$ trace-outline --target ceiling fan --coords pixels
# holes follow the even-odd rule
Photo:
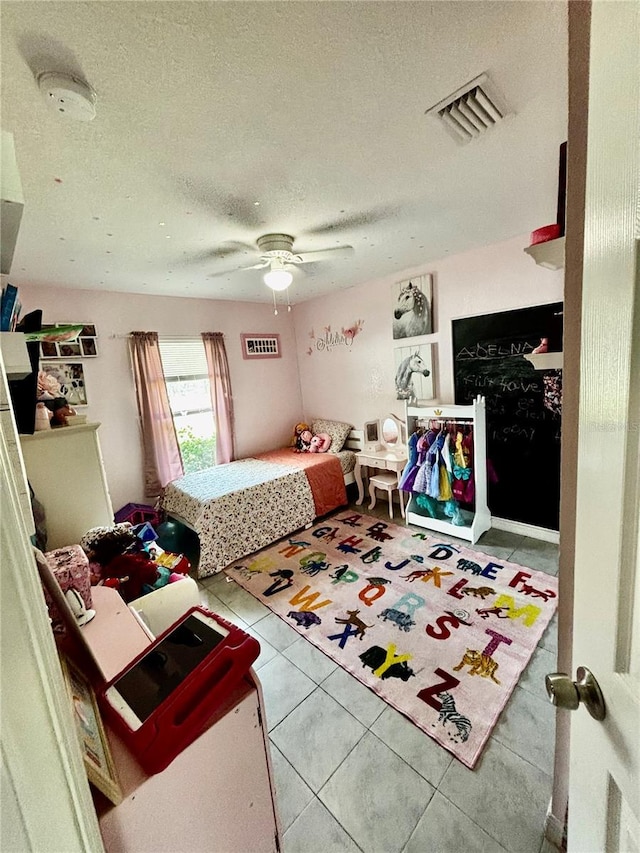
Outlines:
[[[300,253],[293,253],[294,238],[290,235],[275,233],[264,235],[258,238],[256,242],[260,258],[258,262],[252,265],[219,272],[210,273],[210,277],[222,276],[239,270],[266,269],[263,278],[264,283],[274,291],[283,291],[291,284],[293,277],[290,268],[298,265],[328,260],[342,259],[348,257],[354,253],[353,246],[343,246],[322,250]],[[225,255],[243,251],[240,247]]]

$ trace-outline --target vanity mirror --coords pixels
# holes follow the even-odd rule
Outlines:
[[[379,419],[364,423],[364,449],[370,452],[374,452],[383,448],[380,442],[380,424]]]
[[[405,422],[400,418],[391,414],[382,421],[381,430],[382,446],[389,452],[401,457],[406,454],[406,429]]]

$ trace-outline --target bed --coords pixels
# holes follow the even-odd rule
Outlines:
[[[311,524],[316,518],[347,504],[346,485],[354,481],[355,453],[361,446],[361,434],[353,429],[348,436],[343,449],[337,453],[295,453],[292,448],[283,448],[183,476],[165,487],[160,506],[169,516],[185,524],[197,533],[200,543],[200,557],[197,574],[200,579],[220,571],[233,562]]]

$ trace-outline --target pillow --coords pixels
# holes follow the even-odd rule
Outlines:
[[[351,424],[329,420],[317,419],[312,422],[312,434],[326,433],[331,437],[331,443],[330,452],[337,453],[342,449],[348,435],[352,428]]]

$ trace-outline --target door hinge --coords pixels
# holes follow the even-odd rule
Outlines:
[[[258,719],[260,726],[263,727],[263,723],[261,709],[259,704],[257,707],[257,711]]]

